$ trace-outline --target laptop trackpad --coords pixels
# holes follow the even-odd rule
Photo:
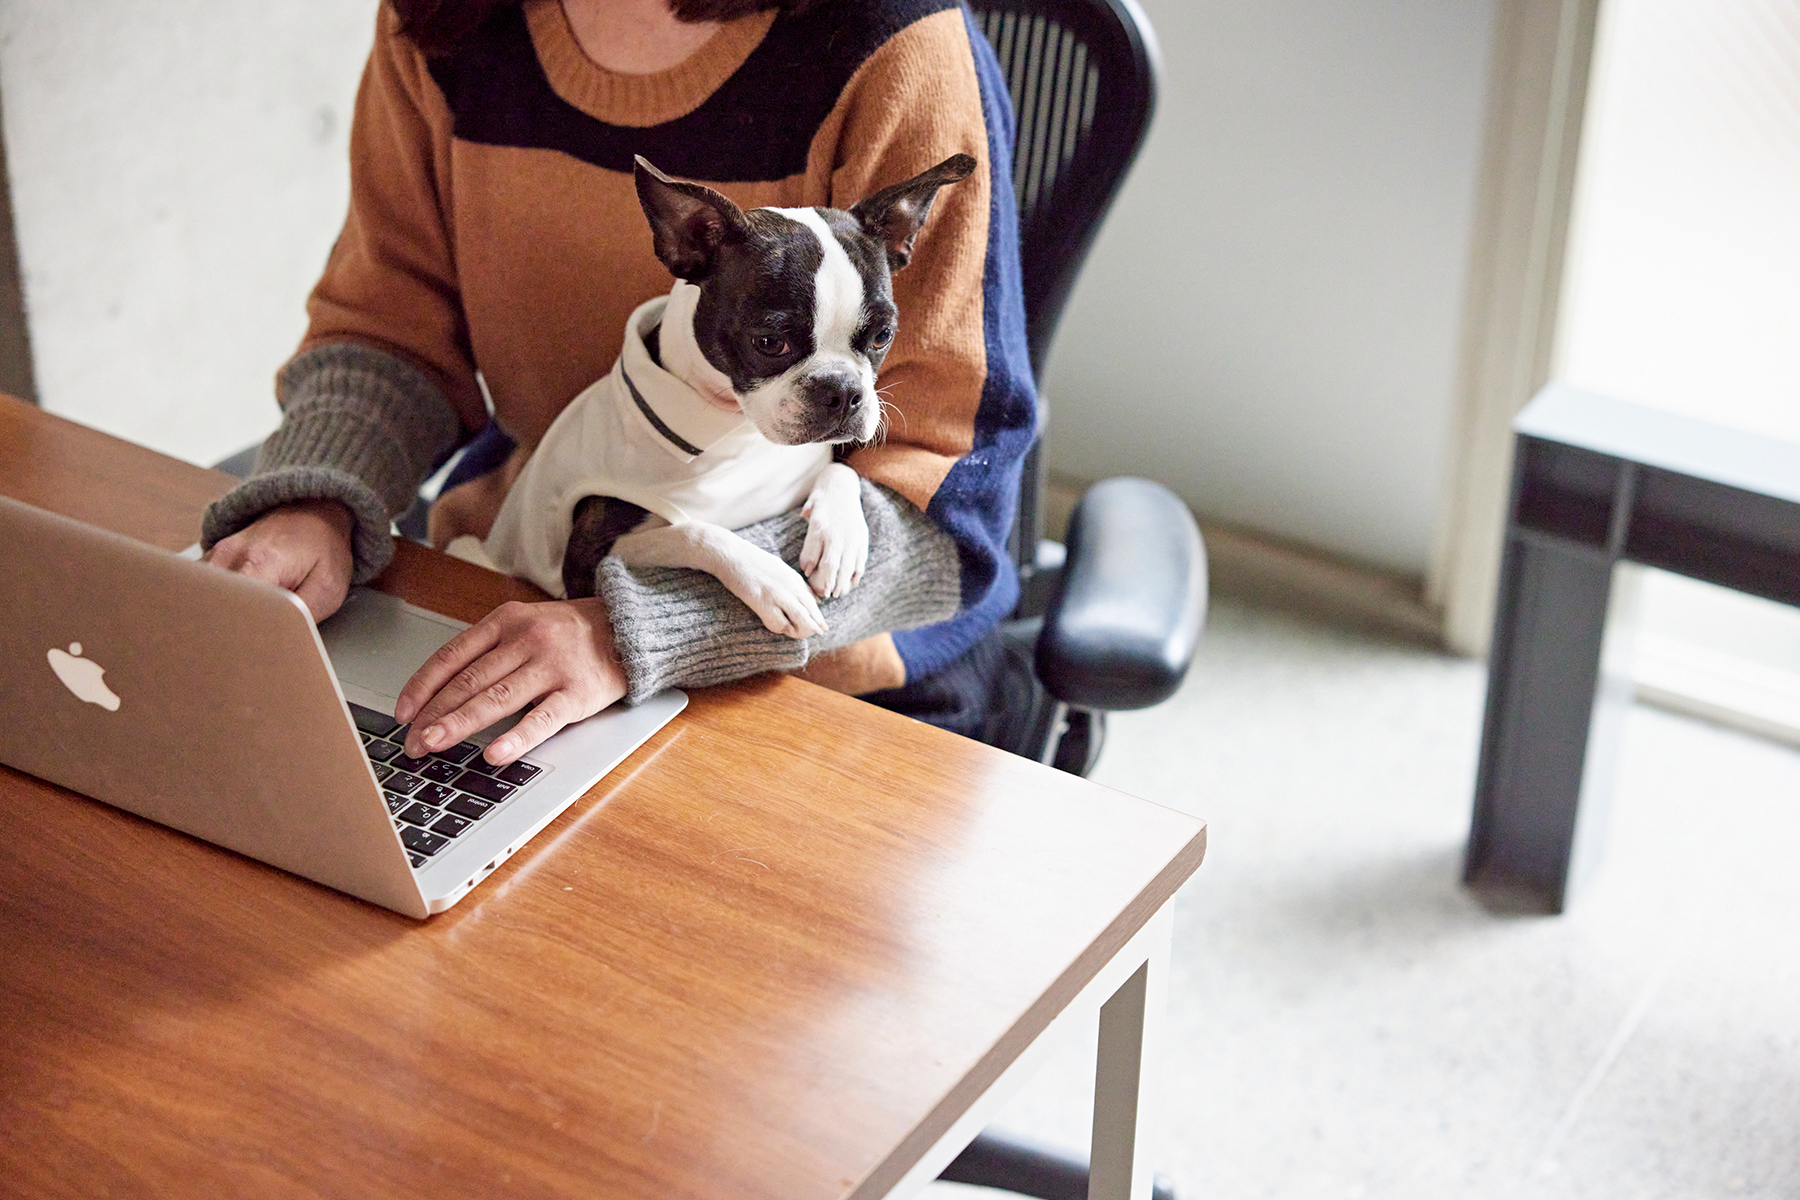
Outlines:
[[[339,611],[319,626],[319,632],[345,694],[351,700],[389,712],[408,679],[430,655],[468,625],[415,606],[387,594],[365,588],[354,588]],[[470,740],[484,744],[517,722],[516,715],[488,728]]]

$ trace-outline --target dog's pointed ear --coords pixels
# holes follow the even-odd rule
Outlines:
[[[731,240],[747,237],[748,227],[741,209],[726,196],[703,185],[669,178],[641,156],[635,156],[635,188],[653,233],[655,254],[676,278],[698,283],[713,273],[719,248]]]
[[[885,246],[891,271],[899,271],[910,261],[916,236],[924,224],[939,188],[966,178],[975,170],[976,160],[968,154],[957,154],[912,178],[884,189],[853,206],[849,211],[866,234]]]

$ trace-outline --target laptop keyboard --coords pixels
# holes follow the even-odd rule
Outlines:
[[[465,741],[420,759],[405,754],[403,743],[408,727],[380,712],[352,703],[348,704],[393,821],[415,869],[423,866],[459,836],[495,811],[542,772],[542,767],[520,760],[501,768],[485,762],[476,743]]]

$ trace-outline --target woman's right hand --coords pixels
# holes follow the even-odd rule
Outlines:
[[[215,544],[203,559],[217,566],[269,582],[295,593],[307,605],[316,623],[335,613],[346,598],[354,568],[351,538],[355,520],[346,505],[332,499],[293,502],[270,510],[247,527]]]
[[[442,646],[411,678],[397,699],[395,719],[410,723],[405,752],[415,757],[441,750],[513,713],[530,708],[514,729],[490,743],[483,756],[494,765],[507,765],[570,723],[584,719],[624,697],[629,685],[615,646],[609,614],[601,597],[572,600],[504,604]]]

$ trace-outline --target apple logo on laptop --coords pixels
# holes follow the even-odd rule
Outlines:
[[[82,646],[77,642],[70,644],[67,652],[57,648],[50,649],[47,656],[51,667],[62,683],[80,700],[101,706],[109,711],[117,711],[121,703],[120,697],[111,691],[103,681],[105,669],[91,660],[81,658]]]

